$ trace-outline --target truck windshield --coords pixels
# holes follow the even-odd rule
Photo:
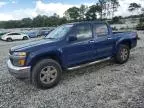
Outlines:
[[[59,39],[65,36],[67,34],[65,33],[69,33],[68,32],[73,25],[68,24],[70,25],[65,25],[57,27],[57,28],[50,33],[44,38],[49,39]]]

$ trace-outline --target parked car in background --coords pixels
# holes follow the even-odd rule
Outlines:
[[[51,87],[55,85],[60,81],[62,73],[62,69],[63,70],[67,69],[70,70],[89,65],[95,63],[113,58],[116,62],[117,63],[122,64],[128,61],[130,53],[130,50],[135,47],[136,47],[137,43],[137,33],[135,32],[112,32],[111,28],[108,24],[104,22],[99,22],[94,21],[90,22],[81,22],[66,24],[59,27],[54,30],[47,36],[43,39],[25,44],[11,48],[9,52],[10,57],[7,63],[10,74],[11,74],[17,78],[30,78],[32,82],[36,87],[41,88],[47,88]]]
[[[42,30],[41,32],[41,36],[46,36],[53,30]]]
[[[29,38],[29,36],[23,33],[22,33],[10,32],[12,33],[7,33],[1,36],[1,39],[9,42],[11,41],[18,40],[28,40]]]
[[[37,38],[38,37],[37,32],[33,31],[34,32],[28,32],[27,35],[31,38]]]
[[[6,35],[6,32],[1,32],[0,35],[0,40],[1,38],[5,33]]]
[[[51,32],[48,30],[42,30],[41,32],[41,36],[46,36]]]
[[[44,36],[44,37],[48,35],[52,30],[39,30],[35,31],[32,31],[27,33],[30,38],[35,38],[39,37]]]

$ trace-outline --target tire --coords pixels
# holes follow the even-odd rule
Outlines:
[[[24,35],[23,40],[28,40],[28,38],[29,37],[25,36]]]
[[[116,63],[122,64],[128,61],[130,53],[130,48],[126,45],[121,44],[121,46],[120,44],[117,52],[114,58],[115,58]]]
[[[6,41],[8,42],[12,42],[13,41],[12,38],[7,38]]]
[[[31,78],[32,84],[34,84],[37,88],[46,89],[50,88],[56,85],[57,85],[61,78],[62,71],[61,67],[58,62],[54,61],[56,60],[48,59],[44,59],[40,61],[33,67],[32,71],[32,75]]]

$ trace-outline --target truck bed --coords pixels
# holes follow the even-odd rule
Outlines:
[[[139,37],[138,36],[136,32],[132,32],[128,31],[124,32],[119,31],[117,32],[113,32],[113,36],[123,37],[124,35],[124,37],[133,38],[133,35],[135,38],[135,36]]]

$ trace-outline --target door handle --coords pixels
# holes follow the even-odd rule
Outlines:
[[[109,37],[106,39],[110,40],[113,38]]]
[[[90,40],[89,43],[94,43],[95,41],[94,40]]]

